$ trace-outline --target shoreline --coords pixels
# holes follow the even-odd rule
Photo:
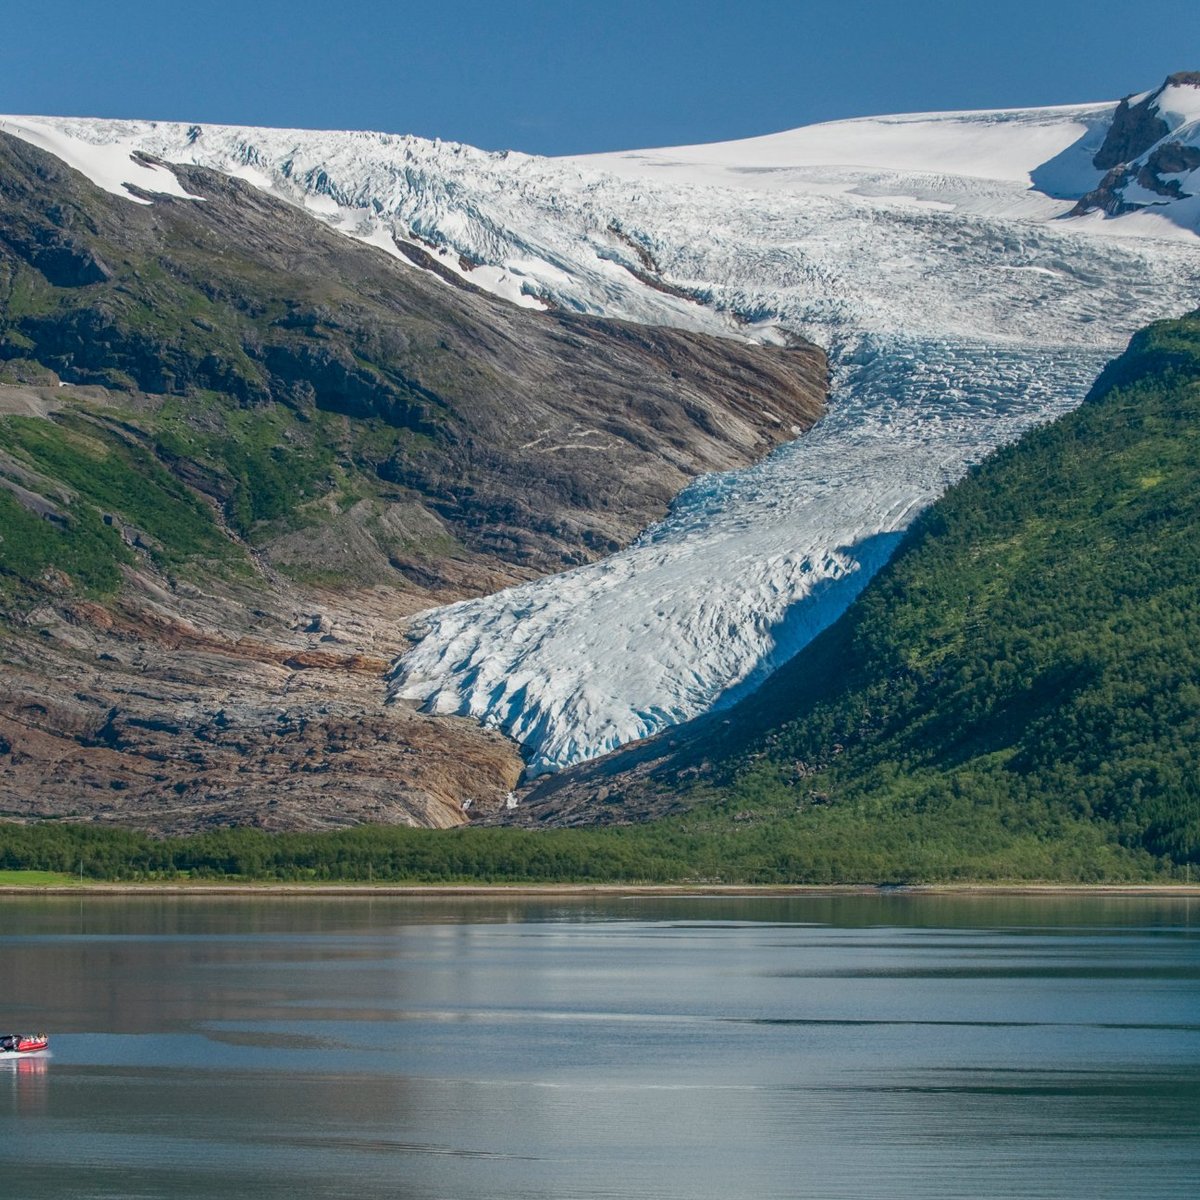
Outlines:
[[[1200,884],[1056,884],[1052,883],[868,885],[850,884],[809,885],[599,884],[488,884],[256,883],[183,883],[150,881],[133,883],[35,884],[0,884],[0,899],[12,896],[234,896],[454,898],[720,897],[955,896],[995,896],[1200,898]]]

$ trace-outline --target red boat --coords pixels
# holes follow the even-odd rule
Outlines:
[[[0,1055],[33,1053],[48,1049],[48,1037],[44,1034],[11,1034],[9,1035],[0,1035]]]

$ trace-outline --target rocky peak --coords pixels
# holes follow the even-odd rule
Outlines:
[[[1174,101],[1164,104],[1168,92],[1183,88],[1200,89],[1200,72],[1177,72],[1167,77],[1159,88],[1135,101],[1133,95],[1121,99],[1103,143],[1093,159],[1093,166],[1106,173],[1097,185],[1080,199],[1070,215],[1080,215],[1097,209],[1115,215],[1190,198],[1196,192],[1187,190],[1186,176],[1200,168],[1200,149],[1192,122],[1174,106]],[[1200,96],[1193,107],[1200,113]]]
[[[1131,163],[1143,155],[1172,131],[1171,125],[1162,114],[1160,101],[1169,89],[1185,87],[1200,88],[1200,72],[1177,72],[1167,77],[1159,88],[1131,104],[1134,96],[1128,96],[1121,100],[1114,115],[1113,122],[1103,143],[1092,161],[1098,169],[1107,171],[1119,165]]]
[[[1159,89],[1145,96],[1137,103],[1131,104],[1132,96],[1127,96],[1120,101],[1103,144],[1092,160],[1097,169],[1108,171],[1120,165],[1127,164],[1140,157],[1170,132],[1167,122],[1159,113],[1157,102],[1162,93],[1176,76],[1171,76]]]

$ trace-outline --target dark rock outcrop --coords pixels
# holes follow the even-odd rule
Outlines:
[[[1079,199],[1068,215],[1079,216],[1097,210],[1102,211],[1111,216],[1119,215],[1132,210],[1135,206],[1127,203],[1123,197],[1123,189],[1128,183],[1133,173],[1129,167],[1122,165],[1108,171],[1096,188],[1087,193]]]
[[[1123,98],[1118,105],[1111,125],[1100,149],[1092,160],[1097,169],[1108,171],[1123,164],[1131,163],[1149,150],[1170,132],[1168,124],[1158,112],[1157,100],[1162,88],[1130,106],[1130,97]]]
[[[1183,191],[1182,184],[1178,179],[1163,180],[1162,176],[1190,172],[1200,167],[1200,149],[1178,142],[1167,141],[1160,144],[1152,151],[1136,175],[1137,182],[1143,187],[1171,199],[1186,199],[1190,194]]]
[[[1200,165],[1200,151],[1178,140],[1167,141],[1172,129],[1158,109],[1162,93],[1169,87],[1200,87],[1200,72],[1180,72],[1168,77],[1160,88],[1131,105],[1129,96],[1119,103],[1102,146],[1093,159],[1094,166],[1107,172],[1097,186],[1079,199],[1069,215],[1076,216],[1098,210],[1114,216],[1146,207],[1145,202],[1130,201],[1125,189],[1133,182],[1169,201],[1188,198],[1180,181],[1162,177],[1194,170]]]

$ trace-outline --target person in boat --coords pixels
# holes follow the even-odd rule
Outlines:
[[[43,1049],[47,1044],[48,1040],[44,1034],[36,1034],[32,1035],[0,1035],[0,1052],[20,1052],[24,1050],[32,1050]]]

